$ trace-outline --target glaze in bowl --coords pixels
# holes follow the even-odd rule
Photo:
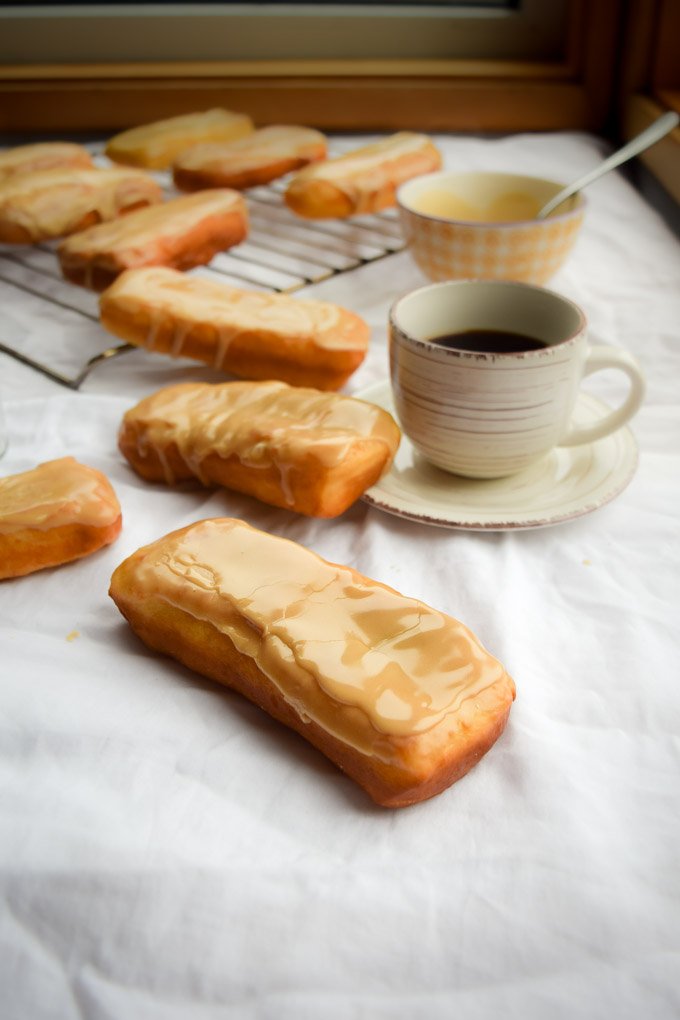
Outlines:
[[[452,279],[499,279],[542,284],[551,278],[566,260],[576,240],[583,220],[585,202],[581,194],[568,198],[546,219],[535,218],[543,205],[563,188],[563,183],[535,177],[498,173],[460,173],[445,171],[420,176],[401,186],[396,196],[403,232],[412,256],[424,274],[434,282]]]

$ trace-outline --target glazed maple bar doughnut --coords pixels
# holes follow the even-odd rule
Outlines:
[[[144,479],[169,483],[195,478],[207,486],[221,486],[256,497],[265,503],[314,517],[335,517],[342,513],[389,468],[400,440],[400,431],[392,416],[377,406],[354,398],[273,382],[186,383],[167,387],[142,400],[125,414],[119,432],[119,448],[133,468]]]
[[[62,242],[58,250],[63,275],[72,282],[99,291],[104,290],[126,269],[144,266],[167,266],[184,269],[209,262],[215,254],[244,240],[248,232],[247,208],[242,195],[237,191],[226,189],[214,189],[183,196],[149,208],[139,210],[113,222],[99,225],[74,235]]]
[[[248,115],[217,108],[206,111],[185,114],[132,128],[118,134],[109,140],[105,148],[106,155],[115,162],[152,169],[163,169],[169,167],[182,151],[200,143],[230,141],[251,133],[254,125]]]
[[[239,289],[197,276],[188,276],[175,270],[157,267],[125,271],[100,297],[100,319],[106,329],[130,343],[177,357],[189,357],[236,376],[251,379],[278,379],[291,384],[326,389],[339,389],[362,362],[368,347],[370,327],[355,313],[330,303]]]
[[[428,136],[410,132],[401,132],[345,154],[305,168],[293,178],[285,193],[285,202],[298,215],[309,218],[344,218],[352,215],[374,213],[395,204],[396,191],[401,184],[413,177],[439,169],[442,164],[441,155]]]
[[[490,655],[463,623],[353,570],[327,561],[294,542],[256,530],[238,519],[221,518],[194,523],[141,549],[124,561],[113,574],[109,593],[137,635],[152,649],[173,657],[200,674],[239,692],[312,743],[381,805],[401,808],[442,792],[475,765],[503,732],[515,693],[514,684],[499,661]]]
[[[115,540],[121,530],[122,518],[119,504],[110,482],[100,471],[80,463],[70,456],[46,462],[31,470],[0,479],[0,579],[22,576],[48,567],[53,567],[87,556]]]
[[[137,209],[162,201],[162,187],[149,175],[140,171],[120,168],[97,169],[59,168],[24,174],[15,174],[0,183],[0,241],[13,244],[31,244],[72,234],[95,224],[108,221]]]
[[[92,157],[86,149],[78,144],[58,141],[54,142],[33,143],[14,147],[0,152],[0,183],[13,175],[66,167],[84,169],[93,167]]]
[[[247,136],[231,142],[202,144],[191,148],[182,153],[175,162],[173,168],[174,183],[181,190],[191,191],[208,187],[229,187],[241,189],[262,185],[308,164],[325,158],[327,151],[326,137],[316,130],[297,126],[272,125],[260,129]]]

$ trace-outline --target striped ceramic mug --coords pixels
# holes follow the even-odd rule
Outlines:
[[[403,431],[426,460],[450,472],[476,478],[504,477],[522,470],[557,446],[590,443],[617,430],[637,412],[644,395],[644,378],[636,359],[618,348],[588,344],[586,316],[575,303],[542,287],[507,281],[458,280],[428,285],[397,299],[390,310],[390,375],[396,411]],[[630,383],[625,401],[588,427],[575,426],[571,421],[582,379],[596,371],[614,368],[624,371]]]

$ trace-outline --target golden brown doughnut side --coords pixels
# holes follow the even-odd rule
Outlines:
[[[181,270],[185,270],[208,263],[214,255],[239,243],[247,237],[248,229],[247,215],[244,210],[240,209],[224,214],[214,214],[206,217],[183,235],[172,238],[162,254],[160,264]],[[124,267],[130,268],[129,260]]]
[[[498,739],[506,724],[515,693],[514,683],[498,662],[482,650],[468,630],[476,655],[491,662],[492,678],[481,690],[475,689],[430,729],[401,735],[378,731],[361,709],[337,702],[329,691],[318,686],[305,652],[299,680],[288,689],[289,678],[265,660],[239,646],[237,635],[220,615],[219,604],[216,619],[196,610],[190,575],[185,589],[175,587],[169,598],[163,586],[152,581],[160,553],[166,564],[173,544],[195,529],[224,526],[231,522],[218,520],[197,523],[136,552],[117,568],[111,580],[110,595],[137,635],[150,647],[174,658],[195,671],[242,694],[274,718],[294,730],[324,754],[359,785],[381,806],[404,807],[437,795],[470,770]],[[361,607],[372,591],[384,591],[406,611],[414,603],[346,567],[337,567],[353,590],[364,595],[351,601],[358,609],[357,625],[360,629]],[[239,613],[238,585],[229,588],[229,566],[227,562],[221,571],[219,592],[227,595],[231,612]],[[310,632],[314,644],[315,619],[306,620],[303,606],[296,602],[294,612],[298,636]],[[243,625],[256,635],[259,624],[246,612]],[[324,725],[323,719],[335,720],[339,714],[343,717],[342,729]],[[451,629],[462,627],[456,620],[436,614]],[[337,590],[329,596],[328,613],[335,613]],[[262,580],[254,564],[252,582],[254,590]],[[285,621],[288,610],[284,601],[277,614]],[[200,558],[201,570],[211,570],[211,564]],[[269,566],[264,571],[270,585],[274,578]],[[426,645],[429,634],[420,635]],[[423,612],[433,612],[421,604]],[[337,565],[325,564],[331,571]]]
[[[177,156],[186,149],[199,143],[225,141],[239,138],[251,133],[254,129],[251,118],[244,114],[217,108],[211,110],[182,115],[131,128],[116,135],[109,140],[105,148],[106,155],[115,162],[150,169],[164,169],[169,167]]]
[[[254,497],[265,503],[308,516],[327,519],[338,517],[357,501],[361,495],[379,479],[392,456],[384,444],[368,438],[358,438],[347,452],[340,466],[327,468],[320,464],[313,451],[298,460],[287,472],[284,486],[277,468],[254,468],[242,462],[236,457],[224,459],[217,454],[210,454],[202,464],[202,471],[217,484]]]
[[[115,540],[122,528],[122,515],[114,490],[104,474],[69,457],[43,463],[30,471],[0,478],[0,579],[20,576],[87,556]]]
[[[382,435],[353,435],[346,442],[341,459],[327,464],[319,453],[319,439],[313,437],[293,452],[277,456],[277,439],[268,438],[268,419],[259,420],[253,412],[252,434],[236,452],[214,440],[215,448],[204,449],[197,455],[194,448],[201,441],[177,438],[186,426],[186,412],[179,408],[173,421],[173,411],[157,410],[153,394],[125,413],[119,432],[118,441],[121,452],[138,474],[147,480],[170,484],[198,477],[205,485],[220,486],[254,497],[265,503],[309,516],[328,518],[339,516],[376,482],[392,460],[400,439],[399,427],[384,411],[380,418]],[[253,461],[249,451],[257,447],[267,450],[269,459]],[[187,384],[166,390],[190,393],[198,388]],[[228,393],[229,387],[243,388],[243,384],[222,384]],[[278,443],[285,443],[287,437],[279,435]],[[217,405],[214,414],[221,413]]]
[[[4,221],[0,217],[0,243],[15,245],[29,245],[34,243],[31,233],[28,228],[20,224]]]
[[[307,516],[328,519],[339,516],[379,479],[387,464],[389,455],[383,444],[368,440],[357,440],[347,454],[341,468],[324,469],[313,454],[300,458],[286,473],[285,489],[282,485],[280,470],[274,465],[256,467],[244,463],[235,455],[223,457],[216,453],[208,455],[201,463],[201,474],[208,486],[221,487],[253,497],[264,503]],[[196,479],[196,474],[187,464],[174,442],[156,451],[145,442],[145,430],[131,419],[124,419],[118,438],[119,448],[136,473],[148,481],[170,484]]]
[[[185,270],[210,262],[214,255],[239,243],[246,238],[248,231],[247,220],[242,213],[235,211],[221,216],[210,216],[195,224],[183,233],[170,238],[164,238],[146,251],[132,249],[127,247],[119,251],[99,252],[90,255],[85,251],[79,252],[72,249],[59,249],[60,263],[64,277],[69,281],[99,292],[109,287],[125,269],[151,265],[160,265],[181,270]]]
[[[340,186],[329,181],[306,178],[299,176],[291,181],[284,195],[285,204],[300,217],[311,219],[346,218],[356,213],[357,205],[352,195]]]
[[[153,316],[136,315],[134,319],[112,302],[104,301],[100,308],[100,321],[109,332],[131,344],[164,354],[173,355],[176,337],[182,333],[181,356],[195,360],[242,379],[261,380],[278,379],[291,385],[334,391],[340,389],[364,360],[366,351],[356,350],[320,352],[310,340],[294,344],[287,344],[270,335],[256,332],[241,334],[230,346],[218,365],[214,362],[220,341],[216,329],[209,324],[191,323],[185,330],[181,322],[165,320],[156,326]],[[153,345],[147,343],[153,325]]]
[[[124,457],[139,476],[150,482],[161,482],[170,485],[188,481],[195,481],[199,484],[197,477],[181,455],[176,443],[171,442],[161,447],[151,446],[145,442],[145,428],[133,418],[126,415],[119,430],[118,437],[118,446]]]
[[[87,556],[112,543],[118,536],[122,527],[122,514],[110,525],[98,528],[74,524],[57,527],[47,532],[29,528],[10,534],[0,534],[0,580],[21,576],[51,567],[59,566]]]
[[[356,215],[376,213],[395,204],[397,190],[400,185],[413,177],[439,169],[442,165],[441,154],[427,136],[402,131],[381,141],[327,161],[306,168],[293,178],[284,195],[286,204],[299,216],[312,219],[341,218]]]
[[[103,291],[113,283],[122,270],[113,265],[105,265],[102,256],[98,260],[85,261],[80,257],[59,253],[62,275],[69,282],[97,292]]]
[[[338,390],[364,360],[368,346],[370,330],[366,322],[352,311],[332,305],[335,318],[331,327],[320,317],[315,329],[312,311],[309,322],[297,332],[285,326],[285,312],[322,308],[320,304],[280,295],[251,296],[263,306],[258,313],[244,317],[240,310],[241,302],[250,293],[200,280],[172,279],[170,275],[131,273],[121,278],[100,297],[100,321],[108,331],[132,344],[165,354],[191,358],[240,378],[257,380],[278,379],[290,384],[326,390]],[[193,300],[188,307],[165,305],[168,289],[173,285]],[[327,343],[326,336],[333,333],[334,345]],[[282,324],[277,324],[275,312],[278,308]]]
[[[246,204],[239,192],[206,190],[195,196],[186,196],[154,207],[152,221],[147,214],[152,210],[142,209],[130,213],[119,221],[114,232],[109,224],[101,224],[70,237],[59,246],[58,254],[63,275],[69,281],[96,291],[106,290],[125,269],[149,266],[164,266],[184,270],[209,262],[215,254],[243,241],[248,235],[248,220]],[[185,206],[187,199],[206,198],[205,209],[198,202],[194,208]],[[223,208],[211,208],[211,199],[224,195]]]
[[[310,160],[291,156],[273,161],[259,167],[254,167],[236,172],[231,172],[226,167],[222,170],[215,168],[207,168],[202,170],[177,166],[173,169],[173,182],[179,190],[190,192],[207,188],[226,187],[242,190],[267,184],[308,164]]]

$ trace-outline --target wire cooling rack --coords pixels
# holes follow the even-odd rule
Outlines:
[[[251,189],[245,193],[249,206],[250,228],[248,238],[240,244],[214,256],[209,264],[192,272],[230,285],[271,292],[288,294],[388,256],[405,246],[395,210],[344,220],[302,220],[289,210],[283,201],[284,181],[267,186]],[[25,293],[49,319],[50,309],[66,309],[87,320],[98,322],[97,296],[63,279],[56,254],[56,242],[29,246],[0,246],[0,305],[5,288]],[[67,387],[77,390],[94,368],[133,349],[128,343],[110,346],[90,357],[73,372],[61,372],[57,366],[31,356],[22,346],[21,337],[6,337],[0,315],[0,351]],[[161,182],[169,186],[168,178]]]

